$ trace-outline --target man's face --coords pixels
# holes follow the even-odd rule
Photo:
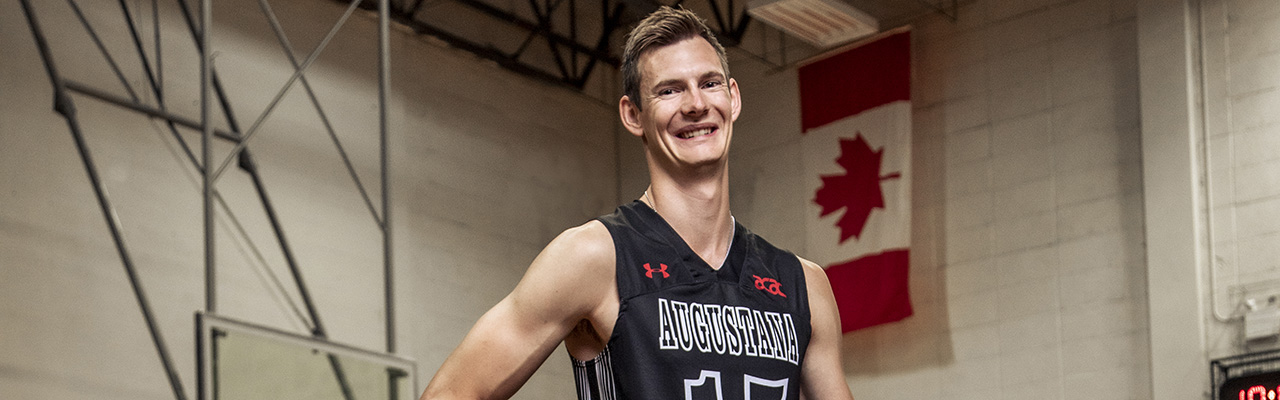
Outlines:
[[[651,156],[659,158],[658,162],[696,168],[726,160],[733,124],[740,110],[740,99],[736,82],[726,77],[716,51],[706,40],[700,37],[693,37],[673,44],[648,50],[639,61],[640,81],[639,99],[623,98],[620,107],[624,124],[635,135],[644,137]]]

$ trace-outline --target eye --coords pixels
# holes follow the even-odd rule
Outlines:
[[[657,91],[657,95],[660,97],[666,97],[674,94],[677,93],[677,90],[673,88],[662,88]]]
[[[725,84],[722,81],[718,80],[711,80],[711,81],[704,82],[703,87],[707,89],[712,89],[721,87]]]

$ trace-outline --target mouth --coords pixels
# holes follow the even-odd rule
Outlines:
[[[708,135],[712,134],[717,129],[710,127],[705,128],[686,130],[679,133],[675,136],[681,139],[690,139]]]

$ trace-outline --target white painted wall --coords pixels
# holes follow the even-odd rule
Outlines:
[[[1097,399],[1150,399],[1147,339],[1141,159],[1135,14],[1133,2],[1080,0],[1076,1],[978,1],[960,7],[958,23],[937,15],[918,19],[913,32],[914,181],[913,198],[912,296],[916,315],[903,321],[852,333],[845,337],[846,370],[856,398],[880,399],[931,398],[969,399],[1016,398]],[[804,255],[800,222],[813,193],[801,193],[797,86],[793,69],[768,76],[737,75],[744,95],[744,116],[738,121],[732,170],[735,214],[757,232]]]
[[[1140,12],[1142,49],[1144,166],[1147,186],[1151,326],[1153,393],[1160,398],[1207,390],[1210,379],[1204,366],[1208,360],[1278,347],[1275,338],[1246,342],[1242,318],[1245,300],[1254,299],[1264,309],[1276,307],[1267,300],[1280,291],[1276,283],[1278,215],[1280,200],[1275,172],[1280,154],[1277,91],[1280,86],[1280,71],[1273,67],[1280,50],[1280,5],[1263,1],[1210,1],[1194,2],[1144,1]]]
[[[1201,262],[1207,266],[1211,260],[1216,273],[1214,281],[1207,280],[1202,287],[1206,297],[1214,300],[1205,304],[1207,358],[1218,358],[1247,351],[1275,349],[1278,343],[1275,339],[1246,342],[1243,338],[1243,325],[1239,318],[1245,311],[1243,301],[1254,298],[1263,309],[1274,309],[1277,305],[1267,300],[1280,293],[1280,224],[1280,142],[1280,70],[1275,66],[1280,57],[1280,5],[1274,2],[1213,0],[1202,2],[1203,43],[1197,49],[1202,51],[1204,64],[1203,89],[1205,105],[1197,145],[1204,150],[1196,160],[1208,174],[1201,193],[1208,193],[1203,209],[1212,209],[1205,222],[1204,241],[1208,245]]]
[[[1280,5],[1265,1],[978,1],[961,6],[957,23],[935,15],[916,20],[914,33],[915,183],[912,292],[918,315],[903,321],[846,336],[846,366],[855,395],[872,398],[945,397],[952,398],[1020,398],[1030,394],[1052,398],[1208,398],[1208,360],[1278,346],[1276,341],[1244,342],[1241,302],[1252,297],[1262,304],[1277,293],[1280,186],[1276,173],[1280,152],[1277,56],[1280,52]],[[803,254],[805,246],[797,223],[811,194],[800,192],[798,136],[797,90],[793,69],[765,76],[739,74],[746,104],[734,155],[735,213],[757,231]],[[1211,285],[1207,260],[1213,259],[1218,279]]]
[[[1240,302],[1252,298],[1265,305],[1268,298],[1280,293],[1280,231],[1280,226],[1275,217],[1280,210],[1280,86],[1280,3],[1216,0],[1204,2],[1204,79],[1206,102],[1204,118],[1208,167],[1210,179],[1207,183],[1212,209],[1212,232],[1205,238],[1211,245],[1205,257],[1213,257],[1218,272],[1213,306],[1220,317],[1236,318],[1244,312]],[[1210,323],[1208,343],[1211,358],[1232,355],[1245,346],[1262,349],[1276,347],[1274,342],[1243,343],[1239,323]]]
[[[542,246],[561,231],[614,208],[616,108],[565,89],[530,81],[475,58],[393,29],[392,142],[399,354],[418,360],[420,385],[424,384],[481,313],[507,293]],[[0,2],[0,220],[0,399],[153,399],[172,397],[64,121],[51,111],[51,89],[17,0]],[[371,350],[385,349],[380,234],[300,88],[293,89],[251,143],[331,339]],[[85,132],[119,214],[141,278],[189,395],[195,388],[193,313],[203,308],[203,246],[198,178],[162,125],[82,96],[75,97]],[[378,204],[376,32],[373,18],[359,11],[307,74]],[[292,72],[254,1],[219,1],[215,13],[216,62],[245,130]],[[304,330],[222,217],[218,238],[219,311],[222,315],[297,332]],[[35,1],[63,75],[125,95],[64,2]],[[162,2],[166,91],[172,111],[198,120],[198,62],[174,2]],[[218,185],[275,272],[288,284],[288,275],[244,174],[232,168]],[[302,59],[341,12],[341,5],[323,1],[272,1]],[[79,1],[136,89],[146,85],[116,2]],[[568,356],[558,350],[517,398],[572,398]],[[150,1],[130,1],[151,53]],[[198,135],[184,129],[184,137],[198,149]],[[596,72],[616,81],[605,68]]]

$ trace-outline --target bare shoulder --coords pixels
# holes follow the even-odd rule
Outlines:
[[[824,269],[819,265],[802,257],[797,256],[803,269],[806,281],[806,285],[810,293],[819,290],[819,293],[831,293],[830,284]]]
[[[615,252],[612,238],[604,224],[596,220],[591,221],[564,231],[549,243],[535,261],[533,267],[537,267],[540,261],[547,261],[559,264],[558,268],[567,268],[576,270],[580,268],[594,269],[606,266],[611,267],[614,261]],[[589,272],[579,270],[575,272]]]
[[[615,290],[608,282],[613,282],[615,253],[612,239],[607,229],[601,222],[593,221],[565,230],[548,244],[530,265],[524,276],[509,298],[519,306],[549,314],[558,314],[574,323],[593,311],[598,304]]]
[[[822,267],[815,263],[809,260],[802,257],[797,256],[797,257],[801,264],[805,269],[805,273],[818,272],[823,272]]]
[[[833,291],[824,269],[819,265],[803,258],[799,258],[805,274],[808,297],[812,320],[816,327],[821,326],[823,330],[830,326],[839,327],[839,318]]]
[[[614,252],[610,235],[603,224],[593,221],[565,231],[552,240],[534,260],[514,290],[479,319],[460,345],[447,359],[429,385],[422,399],[441,398],[510,398],[579,322],[590,317],[614,287],[600,282],[613,272],[603,267],[612,267]]]
[[[608,252],[612,252],[612,239],[605,225],[598,220],[592,220],[583,224],[568,229],[561,233],[552,243],[559,242],[580,246],[587,246],[592,248],[601,247],[607,247]]]

